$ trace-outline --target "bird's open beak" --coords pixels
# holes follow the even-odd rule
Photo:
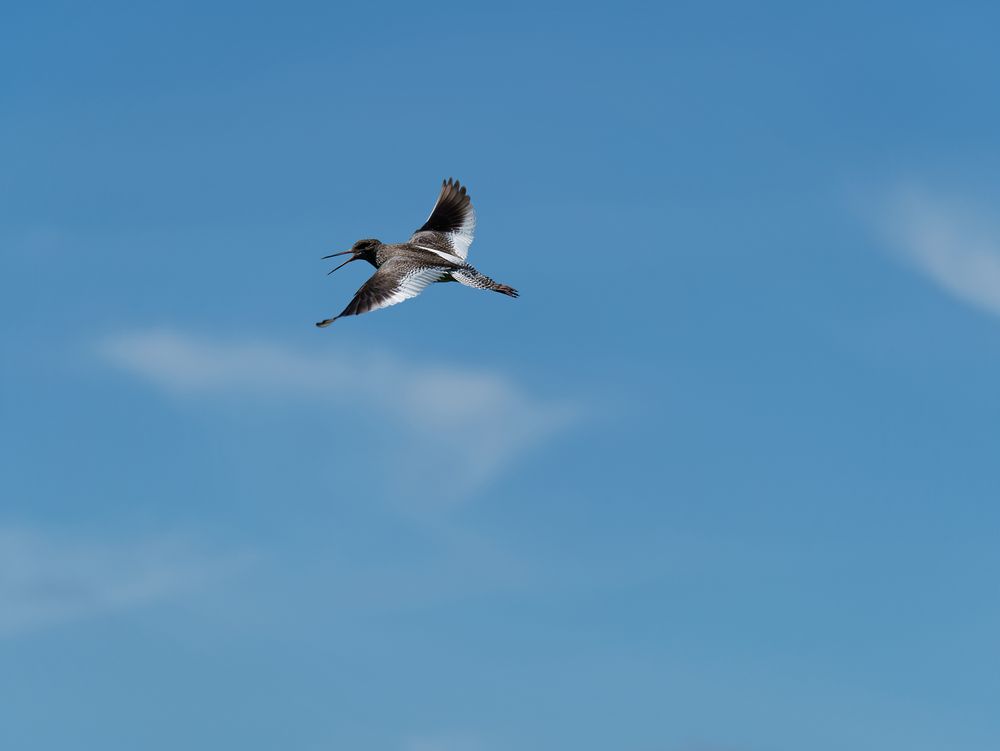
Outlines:
[[[349,249],[347,250],[335,253],[323,257],[321,258],[325,260],[330,258],[348,254],[353,252],[353,249]]]
[[[359,259],[357,255],[353,255],[353,256],[342,263],[327,273],[329,275],[351,262]],[[329,258],[344,255],[348,253],[353,253],[349,250],[329,255],[323,258]]]

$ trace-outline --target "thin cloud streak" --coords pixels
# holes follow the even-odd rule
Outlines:
[[[448,486],[440,490],[454,498],[463,497],[480,487],[519,456],[537,446],[579,417],[579,410],[573,404],[543,400],[530,395],[504,375],[456,367],[415,363],[385,353],[355,352],[334,356],[305,353],[262,341],[217,341],[166,330],[150,330],[121,334],[102,341],[100,351],[110,363],[182,398],[201,396],[302,398],[335,410],[364,410],[375,421],[386,419],[394,433],[406,435],[408,450],[398,458],[399,477],[405,477],[429,458],[446,456],[449,469]]]
[[[904,187],[895,191],[886,214],[885,229],[894,246],[907,262],[950,294],[968,304],[1000,317],[1000,227],[969,207],[952,200],[946,200],[914,187]]]
[[[467,735],[449,734],[429,737],[416,737],[408,739],[403,746],[404,751],[485,751],[485,747],[479,739]]]
[[[0,637],[7,637],[58,623],[96,617],[179,596],[192,591],[231,573],[242,565],[238,557],[209,556],[198,552],[182,541],[165,538],[126,543],[83,541],[28,528],[0,526]]]

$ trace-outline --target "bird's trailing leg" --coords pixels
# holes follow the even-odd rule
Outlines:
[[[494,286],[488,288],[516,299],[519,295],[519,292],[515,289],[507,285],[496,283],[494,283]]]
[[[321,328],[329,326],[331,324],[341,316],[337,316],[332,318],[331,318],[320,321],[315,324],[316,326]]]

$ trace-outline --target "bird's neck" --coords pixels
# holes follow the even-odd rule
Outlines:
[[[374,254],[374,258],[368,259],[370,263],[377,268],[387,261],[391,254],[391,248],[383,244],[376,249]]]

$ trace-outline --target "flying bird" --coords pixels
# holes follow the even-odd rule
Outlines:
[[[456,281],[469,287],[492,290],[516,298],[519,293],[510,286],[498,283],[478,271],[465,260],[474,236],[476,216],[466,188],[450,178],[443,182],[439,196],[428,219],[405,243],[386,244],[376,239],[360,239],[348,250],[328,255],[324,259],[351,254],[349,258],[327,274],[332,273],[352,261],[363,260],[373,265],[377,270],[357,292],[352,300],[339,315],[316,323],[316,327],[325,327],[342,317],[361,314],[400,303],[417,295],[432,283]]]

